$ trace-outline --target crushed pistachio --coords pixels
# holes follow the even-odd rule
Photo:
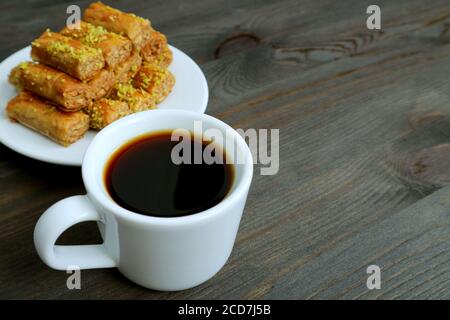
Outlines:
[[[116,87],[116,95],[118,100],[128,103],[131,112],[136,112],[151,108],[153,103],[153,99],[147,92],[140,88],[138,89],[134,87],[131,83],[127,83],[123,84],[118,84]]]
[[[111,122],[109,121],[114,121],[129,114],[126,110],[118,109],[122,107],[122,102],[116,100],[106,99],[106,98],[100,100],[95,104],[90,107],[83,110],[89,115],[90,119],[90,127],[98,130],[103,128]],[[105,118],[105,111],[104,109],[109,107],[117,112],[117,116],[113,119],[109,119]]]
[[[90,119],[90,127],[94,129],[101,129],[103,126],[103,119],[102,114],[97,105],[94,104],[94,105],[90,107],[85,109],[85,112],[89,115]]]
[[[131,72],[134,73],[136,73],[139,67],[139,65],[138,64],[134,64],[131,68]]]
[[[107,38],[108,32],[107,30],[100,26],[95,26],[91,24],[86,24],[86,26],[85,31],[84,29],[82,33],[80,33],[79,40],[83,42],[84,44],[89,45],[94,45],[100,42],[105,40]]]
[[[30,63],[31,62],[23,62],[19,63],[18,67],[22,70],[26,70],[28,67]]]
[[[118,98],[125,101],[129,101],[129,100],[131,97],[136,91],[136,89],[129,83],[121,83],[117,85],[117,94]]]
[[[140,78],[142,79],[142,83],[143,87],[147,88],[151,83],[151,78],[150,78],[145,75],[144,75]]]
[[[49,44],[47,48],[50,53],[57,55],[63,54],[70,57],[70,58],[84,62],[91,58],[95,57],[99,55],[99,49],[94,48],[86,46],[80,48],[76,48],[68,44],[67,41],[62,40],[60,41],[54,41]]]
[[[153,86],[150,89],[157,88],[162,84],[164,83],[163,80],[167,77],[168,73],[168,71],[164,69],[156,67],[150,66],[148,66],[140,72],[139,77],[141,81],[140,86],[145,89],[149,89],[150,86]]]

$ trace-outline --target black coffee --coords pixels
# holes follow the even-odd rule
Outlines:
[[[208,143],[197,141],[191,133],[191,164],[174,164],[171,158],[172,149],[180,142],[171,140],[171,131],[162,131],[139,137],[127,143],[114,153],[107,164],[104,177],[107,190],[116,203],[127,209],[140,214],[159,217],[176,217],[194,214],[212,207],[222,201],[230,190],[234,177],[234,167],[230,164],[225,164],[226,155],[224,150],[220,149],[223,164],[194,164],[194,150],[196,143],[198,149],[204,150]]]

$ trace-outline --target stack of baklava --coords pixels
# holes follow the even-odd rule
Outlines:
[[[23,62],[13,69],[10,75],[10,82],[20,90],[19,94],[8,103],[7,114],[11,119],[31,128],[65,146],[72,144],[83,136],[89,128],[99,130],[116,120],[131,113],[152,109],[168,95],[174,86],[175,78],[167,69],[172,60],[172,55],[165,36],[152,28],[150,21],[112,8],[98,2],[90,5],[85,11],[83,21],[65,28],[58,33],[48,30],[32,43],[31,57],[34,62]]]

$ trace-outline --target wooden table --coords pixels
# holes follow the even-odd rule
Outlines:
[[[34,249],[32,235],[35,223],[45,209],[64,197],[85,192],[78,168],[61,167],[31,160],[0,146],[0,297],[5,298],[128,298],[151,299],[196,298],[277,298],[297,299],[450,298],[450,186],[450,133],[450,0],[412,0],[376,1],[381,8],[382,30],[367,30],[365,9],[373,2],[364,0],[204,1],[160,1],[117,1],[114,6],[150,18],[156,28],[167,34],[171,44],[186,52],[201,65],[210,86],[210,100],[207,113],[223,120],[236,128],[280,128],[280,170],[276,176],[262,176],[257,165],[252,186],[233,253],[225,267],[210,281],[194,289],[173,293],[152,292],[133,284],[114,269],[82,271],[82,290],[67,290],[66,285],[67,274],[49,269],[39,259]],[[46,28],[59,29],[65,22],[65,10],[72,1],[3,1],[0,5],[0,58],[4,58],[28,44]],[[71,229],[59,241],[65,244],[98,243],[100,239],[95,224],[85,223]],[[373,263],[381,267],[381,290],[368,290],[366,268]],[[90,1],[78,1],[83,9]]]

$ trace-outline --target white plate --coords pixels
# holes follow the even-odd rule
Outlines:
[[[30,47],[26,47],[18,51],[0,63],[0,142],[11,149],[28,157],[55,164],[75,166],[81,166],[83,157],[86,150],[96,133],[95,131],[90,131],[80,140],[68,147],[63,147],[43,136],[17,123],[13,123],[7,118],[5,110],[8,101],[16,95],[16,90],[8,81],[8,76],[11,70],[20,62],[30,60]],[[173,61],[169,68],[176,78],[176,83],[171,93],[162,103],[158,105],[158,109],[181,109],[204,113],[206,109],[208,100],[208,88],[206,80],[200,68],[194,61],[181,51],[171,46],[170,47],[173,52]]]

